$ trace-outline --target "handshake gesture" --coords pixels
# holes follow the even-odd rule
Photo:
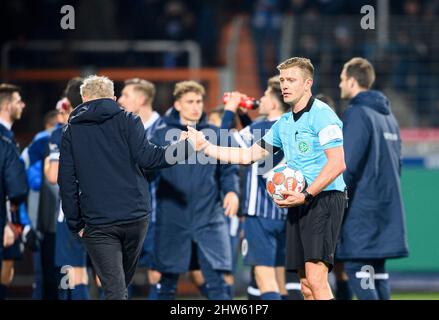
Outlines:
[[[181,138],[182,139],[187,139],[191,144],[195,151],[202,151],[206,149],[210,144],[206,139],[203,133],[193,128],[194,127],[187,126],[188,130],[187,132],[183,132]]]
[[[202,151],[206,152],[205,150],[210,146],[212,146],[206,139],[203,133],[197,130],[190,126],[187,126],[188,131],[181,134],[181,139],[187,139],[194,149],[199,152]],[[239,207],[239,199],[235,192],[231,191],[226,194],[224,198],[223,204],[224,212],[226,216],[235,216],[238,211]]]

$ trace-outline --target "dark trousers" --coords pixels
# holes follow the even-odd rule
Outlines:
[[[350,288],[359,300],[390,300],[390,288],[389,277],[385,267],[385,259],[374,259],[372,260],[354,260],[344,261],[344,269],[347,274],[349,279],[348,282]]]
[[[128,296],[127,288],[133,278],[147,231],[149,219],[146,218],[141,220],[130,223],[102,227],[86,225],[82,238],[93,265],[94,269],[100,280],[107,300],[126,300]]]
[[[55,246],[56,240],[55,233],[45,232],[43,235],[43,239],[41,243],[40,252],[41,265],[42,277],[42,300],[58,300],[58,287],[60,275],[60,269],[55,264]]]
[[[43,289],[43,272],[41,262],[41,254],[40,247],[33,252],[33,256],[34,276],[35,274],[32,293],[32,300],[40,300],[42,299]]]

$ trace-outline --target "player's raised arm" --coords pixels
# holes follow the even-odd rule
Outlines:
[[[188,139],[194,147],[195,151],[202,151],[208,156],[219,160],[225,162],[235,164],[249,164],[263,159],[269,155],[269,152],[256,143],[249,148],[229,147],[222,147],[209,143],[205,138],[203,133],[193,128],[188,126]]]

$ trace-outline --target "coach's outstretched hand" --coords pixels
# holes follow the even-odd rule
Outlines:
[[[188,136],[188,140],[196,151],[201,151],[205,149],[209,144],[204,135],[202,132],[198,131],[192,127],[188,126],[188,130],[187,132]]]
[[[303,193],[292,191],[286,190],[281,191],[281,194],[289,196],[284,200],[276,200],[275,198],[274,202],[281,208],[295,207],[301,205],[305,203],[305,197]]]

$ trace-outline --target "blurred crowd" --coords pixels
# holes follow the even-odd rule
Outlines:
[[[200,44],[203,67],[222,67],[225,61],[218,52],[224,50],[223,31],[236,15],[245,15],[252,35],[256,65],[261,93],[264,83],[280,60],[286,35],[291,41],[289,52],[282,52],[286,56],[304,56],[310,58],[318,71],[315,81],[315,90],[336,97],[339,72],[344,61],[355,55],[366,57],[375,64],[378,76],[377,89],[389,89],[401,96],[415,116],[409,125],[422,127],[439,126],[439,118],[434,116],[439,107],[439,97],[436,89],[439,83],[438,38],[433,36],[438,29],[439,0],[390,0],[388,42],[380,46],[377,40],[378,24],[375,30],[364,30],[360,29],[361,9],[362,5],[373,5],[377,16],[377,1],[319,0],[248,0],[242,1],[184,0],[133,0],[128,2],[119,0],[76,0],[69,2],[75,9],[75,30],[63,30],[60,26],[60,7],[64,4],[54,0],[26,1],[22,0],[2,1],[0,13],[0,45],[13,40],[24,41],[37,39],[58,40],[172,40],[176,41],[193,40]],[[187,54],[170,52],[162,53],[91,54],[74,54],[66,48],[62,55],[55,55],[15,52],[11,58],[12,67],[18,68],[49,67],[162,67],[166,68],[187,67]],[[293,18],[293,30],[285,30],[283,23],[286,17]],[[376,15],[375,24],[379,23]]]

